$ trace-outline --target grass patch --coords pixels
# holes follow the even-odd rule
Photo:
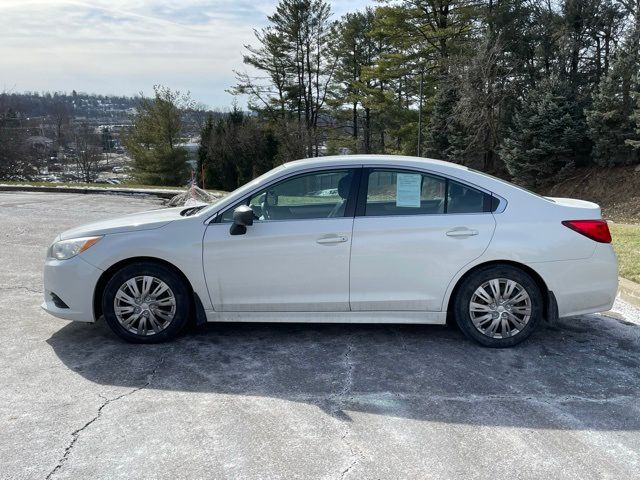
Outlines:
[[[635,282],[640,283],[640,225],[618,224],[611,224],[609,225],[613,241],[613,246],[618,258],[619,264],[619,272],[622,277]]]

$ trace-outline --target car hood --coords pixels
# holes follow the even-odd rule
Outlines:
[[[159,228],[175,220],[182,218],[180,212],[186,209],[183,207],[177,207],[175,208],[160,209],[131,214],[115,218],[92,223],[84,225],[65,231],[60,236],[61,241],[62,240],[87,236],[112,234],[154,229]]]

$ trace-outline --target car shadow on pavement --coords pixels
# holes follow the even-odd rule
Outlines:
[[[66,366],[88,380],[102,385],[275,398],[312,404],[334,417],[349,421],[351,411],[437,422],[555,429],[600,430],[640,430],[640,326],[602,315],[590,315],[561,320],[557,325],[540,329],[526,343],[511,349],[486,349],[469,342],[454,328],[426,326],[272,324],[239,323],[233,324],[207,324],[171,343],[158,345],[135,345],[124,343],[112,334],[102,320],[94,325],[70,323],[51,336],[48,343]]]

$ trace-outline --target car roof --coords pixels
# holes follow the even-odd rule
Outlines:
[[[464,170],[468,170],[467,166],[460,165],[450,162],[429,158],[395,155],[369,154],[359,154],[355,155],[339,155],[310,158],[288,162],[283,165],[286,169],[302,169],[319,166],[346,165],[360,165],[365,164],[374,165],[379,164],[383,165],[412,166],[416,166],[424,168],[432,167],[436,170],[445,169]]]

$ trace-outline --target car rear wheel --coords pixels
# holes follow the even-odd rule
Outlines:
[[[189,291],[183,280],[171,269],[159,264],[143,262],[128,265],[115,273],[106,285],[103,295],[102,304],[105,319],[112,330],[120,337],[130,342],[139,343],[159,343],[176,337],[183,329],[188,322],[190,311],[190,302]]]
[[[477,270],[462,281],[455,299],[454,311],[456,322],[465,335],[480,344],[489,347],[508,347],[516,345],[530,336],[542,319],[543,305],[543,296],[536,282],[525,272],[514,267],[505,266],[491,266]]]

